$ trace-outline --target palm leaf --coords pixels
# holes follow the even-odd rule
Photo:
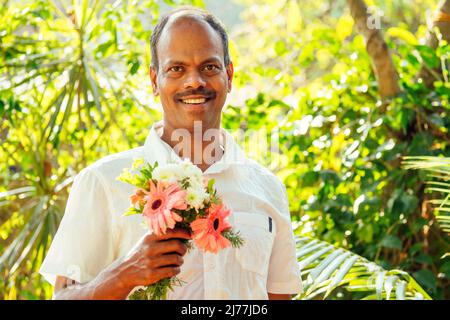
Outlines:
[[[409,274],[401,270],[386,270],[363,257],[342,248],[337,248],[326,242],[307,237],[296,236],[297,258],[303,284],[303,292],[294,298],[308,300],[320,297],[326,300],[338,288],[343,288],[351,292],[360,292],[366,295],[362,299],[394,299],[398,300],[427,299],[432,299]]]
[[[434,199],[429,202],[435,206],[435,216],[441,229],[448,234],[450,231],[450,158],[426,156],[416,156],[414,157],[404,157],[403,166],[406,169],[422,170],[428,174],[429,181],[426,182],[428,186],[426,189],[427,192],[435,192],[443,194],[443,198]],[[438,181],[431,179],[437,179]]]

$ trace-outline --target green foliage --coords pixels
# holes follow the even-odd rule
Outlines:
[[[441,194],[445,198],[437,198],[429,201],[432,205],[435,205],[435,212],[434,214],[442,230],[448,235],[450,232],[450,183],[448,182],[450,179],[450,158],[436,157],[427,157],[423,156],[421,157],[405,157],[404,166],[407,169],[419,169],[427,172],[429,177],[431,180],[427,182],[429,186],[426,190],[428,192]]]
[[[223,232],[223,236],[230,241],[231,245],[233,248],[237,248],[241,247],[244,243],[245,240],[243,238],[239,231],[233,231],[232,229],[228,229]]]
[[[321,296],[326,300],[334,291],[341,290],[337,297],[344,298],[344,289],[346,294],[353,293],[353,296],[363,300],[372,299],[399,300],[430,299],[430,297],[409,274],[401,270],[386,270],[362,257],[341,248],[337,248],[325,242],[305,237],[296,237],[298,266],[302,272],[303,287],[304,291],[296,299],[309,300]],[[429,270],[420,270],[429,276]],[[421,278],[423,274],[419,274],[416,278]],[[433,277],[428,277],[428,281],[432,281]]]
[[[183,285],[183,281],[176,277],[166,278],[161,280],[154,284],[148,286],[144,289],[139,289],[134,292],[130,295],[129,300],[166,300],[169,290],[173,290],[173,286],[179,286]]]
[[[238,84],[253,93],[244,100],[245,107],[234,105],[227,109],[224,119],[226,128],[256,130],[262,127],[269,128],[268,139],[276,131],[280,141],[280,151],[270,154],[252,152],[256,159],[271,168],[285,183],[289,197],[291,213],[298,222],[303,235],[320,239],[349,250],[377,263],[387,269],[398,268],[419,276],[418,280],[433,298],[448,298],[448,274],[444,273],[446,262],[439,258],[447,252],[448,241],[426,209],[425,176],[417,172],[406,171],[400,166],[402,156],[449,156],[450,128],[449,102],[450,86],[449,81],[436,81],[433,88],[426,87],[416,79],[421,66],[435,67],[438,63],[449,68],[449,44],[442,40],[436,50],[418,44],[426,35],[423,13],[416,12],[416,8],[429,8],[437,5],[418,1],[406,6],[394,1],[380,1],[376,3],[384,10],[383,30],[399,74],[403,93],[389,101],[379,101],[377,87],[363,38],[355,31],[347,9],[335,2],[329,6],[322,2],[302,4],[296,28],[285,17],[289,17],[293,6],[299,6],[297,1],[273,1],[265,5],[254,5],[243,13],[248,32],[240,34],[236,41],[245,51],[234,54]],[[248,143],[250,154],[252,144]]]
[[[148,78],[147,70],[150,60],[148,43],[152,26],[158,18],[159,5],[153,0],[132,1],[80,0],[64,4],[48,0],[34,1],[6,1],[0,7],[0,134],[2,142],[0,146],[0,228],[1,274],[0,291],[4,298],[50,298],[49,286],[36,273],[51,242],[63,213],[68,193],[74,175],[86,166],[104,155],[140,145],[147,135],[146,129],[160,116],[159,110],[147,102],[150,98],[147,88],[138,86]]]
[[[299,239],[299,254],[310,244],[309,236],[315,239],[322,249],[327,248],[324,240],[346,256],[320,284],[311,271],[335,249],[311,262],[302,274],[310,298],[326,295],[328,299],[351,298],[386,298],[387,288],[405,284],[405,298],[415,298],[418,291],[423,297],[448,298],[450,263],[442,258],[448,250],[448,240],[426,207],[425,176],[422,172],[404,170],[401,166],[402,156],[450,156],[449,74],[429,89],[416,79],[421,66],[449,65],[450,45],[443,40],[435,51],[421,44],[426,34],[424,11],[435,8],[437,1],[376,1],[384,13],[384,33],[400,76],[403,93],[390,101],[379,101],[376,82],[362,36],[357,34],[344,2],[255,1],[239,0],[246,8],[242,14],[243,24],[231,38],[230,49],[236,71],[233,90],[240,98],[231,100],[224,112],[223,125],[230,130],[245,129],[250,133],[261,129],[269,142],[277,135],[280,149],[265,156],[267,147],[254,143],[250,134],[241,143],[249,154],[275,172],[285,183]],[[157,1],[75,1],[72,7],[59,7],[49,0],[6,2],[0,9],[0,159],[0,260],[0,291],[5,299],[37,299],[51,297],[51,287],[36,273],[61,219],[73,176],[87,165],[107,154],[142,145],[151,124],[161,116],[149,92],[147,69],[150,62],[148,41],[151,27],[159,16]],[[367,288],[367,278],[371,276],[369,265],[376,269],[375,274],[383,274],[381,287]],[[355,291],[359,284],[364,285],[364,292]],[[302,257],[306,259],[318,251],[312,251]],[[417,286],[407,273],[419,281]],[[182,1],[165,1],[170,4]]]

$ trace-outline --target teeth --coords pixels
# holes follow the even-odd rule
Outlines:
[[[181,100],[185,103],[190,104],[198,104],[203,103],[207,100],[204,98],[200,98],[198,99],[191,99]]]

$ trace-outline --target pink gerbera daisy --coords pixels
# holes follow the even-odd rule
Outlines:
[[[143,210],[143,214],[148,220],[150,234],[154,233],[157,235],[164,234],[167,229],[173,229],[176,222],[182,221],[182,217],[180,215],[173,211],[174,209],[183,210],[187,209],[187,204],[185,200],[186,192],[180,188],[177,183],[157,182],[156,185],[150,179],[149,183],[150,191],[144,196],[145,204]]]
[[[209,252],[216,253],[220,250],[229,246],[230,245],[230,241],[222,235],[222,232],[232,227],[225,219],[230,215],[231,211],[221,204],[219,205],[212,204],[208,211],[208,215],[204,218],[197,219],[190,224],[193,231],[193,239],[199,248]]]

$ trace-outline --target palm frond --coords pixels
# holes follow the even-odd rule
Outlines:
[[[443,198],[435,199],[428,201],[435,206],[435,216],[441,229],[446,233],[450,233],[450,158],[426,156],[416,156],[414,157],[404,157],[403,166],[406,169],[424,170],[428,175],[429,181],[426,182],[428,186],[426,189],[427,192],[435,192],[443,194]]]
[[[297,299],[308,300],[320,297],[326,300],[338,288],[343,288],[351,292],[359,292],[364,295],[362,299],[384,299],[388,300],[392,299],[399,300],[432,299],[408,273],[401,270],[386,270],[375,263],[368,260],[363,257],[342,248],[338,248],[326,242],[307,237],[297,236],[296,241],[298,266],[301,271],[301,276],[303,284],[303,292],[295,297]]]

